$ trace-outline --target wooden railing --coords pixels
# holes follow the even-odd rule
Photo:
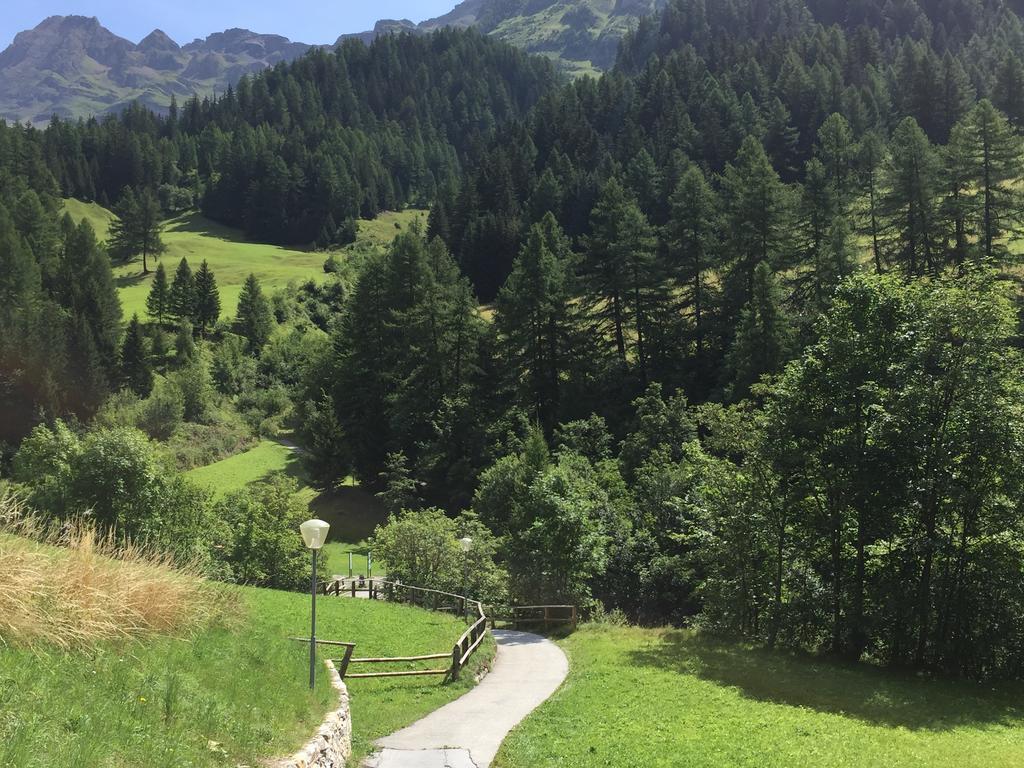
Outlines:
[[[355,644],[332,641],[316,641],[321,645],[346,647],[344,659],[334,660],[342,679],[439,675],[455,680],[486,637],[488,618],[481,602],[458,594],[423,588],[380,579],[353,580],[341,579],[323,584],[319,592],[325,595],[356,597],[358,593],[366,592],[369,599],[385,599],[390,601],[405,602],[432,610],[457,612],[470,615],[472,622],[450,651],[403,657],[380,657],[352,658]],[[358,673],[348,673],[349,666],[357,664],[380,664],[415,663],[448,658],[449,664],[443,668]]]
[[[525,629],[537,629],[542,627],[545,632],[554,627],[568,627],[574,631],[578,624],[578,611],[575,605],[535,605],[531,606],[510,606],[503,609],[492,607],[490,611],[492,629],[500,622],[516,630]]]

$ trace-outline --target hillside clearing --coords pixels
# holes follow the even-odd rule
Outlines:
[[[12,768],[116,765],[122,768],[162,765],[206,767],[258,764],[263,759],[293,752],[311,735],[335,700],[325,674],[320,674],[315,692],[308,691],[308,649],[286,638],[308,634],[309,598],[305,595],[226,586],[219,589],[236,607],[227,618],[186,638],[168,637],[100,644],[86,652],[6,647],[0,656],[0,765]],[[318,613],[319,637],[355,642],[365,655],[407,655],[448,650],[464,626],[453,617],[374,601],[321,598]],[[437,677],[351,681],[356,757],[366,753],[373,740],[411,722],[472,688],[473,674],[465,674],[460,682],[443,686]],[[476,662],[483,665],[494,652],[490,643]]]
[[[368,575],[365,540],[371,536],[376,526],[385,521],[386,514],[378,499],[355,485],[350,477],[342,485],[329,489],[318,488],[311,482],[302,466],[300,455],[292,446],[272,440],[263,440],[254,448],[219,462],[189,471],[187,475],[192,481],[207,488],[218,498],[265,479],[275,473],[282,472],[296,479],[300,484],[299,494],[309,506],[311,515],[331,523],[328,545],[324,548],[331,574],[348,575],[348,552],[353,552],[353,575]],[[374,561],[374,576],[386,576],[386,571],[381,561]]]
[[[756,766],[849,766],[1006,767],[1024,765],[1024,709],[1019,685],[990,686],[905,676],[860,665],[845,665],[719,642],[685,631],[587,627],[561,642],[572,663],[567,684],[508,737],[495,764],[503,768],[597,765],[615,767]]]
[[[185,213],[166,222],[163,237],[167,250],[160,257],[171,279],[181,258],[187,259],[194,271],[205,258],[216,277],[220,295],[222,317],[233,317],[244,281],[250,273],[255,274],[268,294],[294,281],[325,280],[323,266],[328,254],[249,242],[239,231],[212,221],[196,213]],[[135,314],[145,318],[145,302],[149,292],[156,260],[150,260],[150,274],[143,275],[141,258],[126,264],[114,264],[114,275],[125,319]],[[356,246],[363,244],[383,246],[389,244],[397,233],[417,220],[425,221],[425,212],[411,209],[403,212],[384,212],[375,220],[360,220]],[[101,240],[107,240],[114,214],[97,204],[68,199],[63,202],[66,210],[75,221],[88,220]]]

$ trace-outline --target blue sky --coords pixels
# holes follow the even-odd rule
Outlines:
[[[111,0],[1,0],[4,7],[0,17],[0,48],[6,47],[18,32],[35,26],[47,16],[75,14],[98,17],[101,23],[115,33],[136,42],[155,28],[162,29],[180,44],[232,27],[244,27],[258,32],[281,34],[294,40],[310,43],[333,43],[341,33],[369,30],[376,20],[383,18],[407,18],[418,22],[443,14],[456,5],[457,0],[287,0]]]

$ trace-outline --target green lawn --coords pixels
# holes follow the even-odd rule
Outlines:
[[[586,627],[561,642],[571,659],[571,675],[562,689],[515,730],[502,746],[495,768],[534,768],[580,766],[667,768],[708,767],[862,767],[997,768],[1024,765],[1024,686],[986,686],[905,676],[860,665],[843,665],[718,642],[684,631]]]
[[[300,454],[283,444],[272,440],[264,440],[252,449],[216,463],[189,471],[186,475],[193,481],[207,488],[218,498],[279,472],[289,474],[299,482],[301,495],[310,507],[310,514],[330,522],[329,542],[325,549],[329,574],[348,575],[348,551],[354,552],[353,569],[355,575],[368,575],[365,540],[371,536],[376,526],[385,520],[386,515],[379,501],[371,494],[353,485],[351,478],[342,486],[331,489],[319,489],[309,479],[303,469]],[[384,564],[375,559],[373,576],[386,576]]]
[[[300,456],[289,447],[273,440],[263,440],[252,449],[207,466],[191,470],[185,474],[189,479],[209,489],[218,498],[265,478],[274,472],[284,472],[298,478],[302,475]]]
[[[205,258],[217,279],[223,317],[234,316],[242,286],[250,273],[255,273],[267,293],[287,286],[290,282],[326,278],[322,268],[327,254],[250,242],[237,230],[218,224],[195,213],[188,213],[166,222],[163,237],[167,250],[161,257],[170,280],[180,260],[185,257],[194,271]],[[126,320],[135,314],[145,318],[145,301],[151,286],[154,263],[150,264],[151,274],[142,275],[142,263],[140,259],[127,264],[115,264],[114,274]],[[385,212],[373,221],[360,221],[358,242],[387,246],[402,227],[408,226],[416,219],[426,220],[424,211],[408,210],[400,212]],[[114,215],[97,204],[65,199],[65,208],[75,220],[89,220],[101,240],[107,240]]]
[[[0,649],[0,765],[9,768],[65,768],[177,766],[256,766],[262,758],[291,754],[310,737],[335,699],[323,673],[313,694],[308,691],[308,657],[306,647],[287,640],[287,636],[308,636],[309,599],[305,595],[228,587],[241,610],[230,626],[208,630],[193,639],[160,639],[105,646],[86,654]],[[369,601],[320,598],[318,610],[318,637],[356,642],[359,655],[412,655],[449,650],[464,628],[455,618],[407,607]],[[439,677],[350,681],[353,712],[354,742],[360,754],[367,753],[373,740],[413,721],[467,691],[474,676],[466,673],[458,684],[442,685]],[[477,663],[494,654],[491,641]]]

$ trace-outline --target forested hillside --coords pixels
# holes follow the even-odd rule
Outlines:
[[[1024,117],[1024,25],[1004,2],[676,0],[625,38],[614,69],[600,78],[563,82],[549,64],[469,30],[380,37],[369,48],[355,40],[246,79],[220,99],[185,103],[163,118],[136,107],[116,119],[0,129],[0,268],[1,407],[19,417],[5,439],[15,444],[33,424],[73,414],[87,422],[109,393],[126,386],[149,399],[147,365],[194,373],[210,355],[218,391],[258,424],[288,424],[326,483],[352,474],[380,489],[391,512],[435,505],[488,527],[514,599],[617,608],[639,621],[693,623],[767,643],[977,677],[1021,675],[1024,670],[1024,487],[1019,482],[1024,430],[1018,264]],[[252,239],[336,249],[352,238],[352,219],[412,204],[430,206],[429,226],[404,228],[389,247],[328,258],[329,282],[297,285],[266,302],[254,277],[230,329],[179,302],[122,332],[106,254],[86,228],[53,223],[58,194],[115,203],[127,221],[197,205],[207,217],[243,228]],[[70,441],[40,426],[18,473]],[[186,351],[196,333],[200,354],[147,355],[175,322]],[[116,255],[147,258],[145,245]]]

